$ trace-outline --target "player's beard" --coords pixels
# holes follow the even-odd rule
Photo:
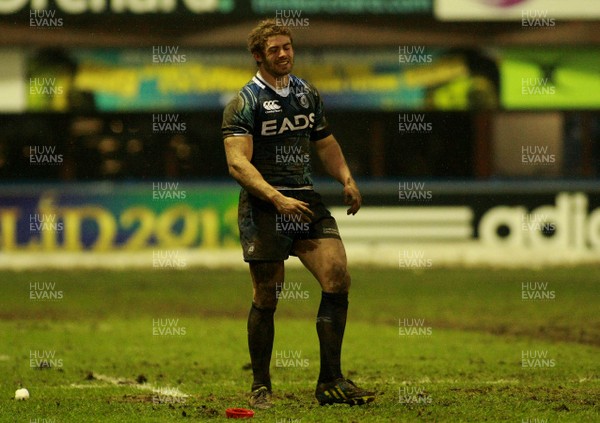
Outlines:
[[[279,59],[272,62],[265,58],[262,63],[265,70],[267,72],[271,75],[276,78],[280,78],[285,76],[292,72],[293,65],[293,57],[289,57],[283,60]],[[282,66],[282,62],[286,62],[288,63]]]

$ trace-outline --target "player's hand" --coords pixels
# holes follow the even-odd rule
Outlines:
[[[350,214],[355,215],[361,207],[362,203],[362,197],[358,188],[356,184],[353,180],[349,180],[345,185],[343,191],[344,199],[344,203],[350,207],[347,210],[347,214],[350,215]]]
[[[294,198],[282,195],[273,202],[279,214],[294,215],[300,215],[303,222],[310,222],[314,214],[310,209],[308,203],[298,200]]]

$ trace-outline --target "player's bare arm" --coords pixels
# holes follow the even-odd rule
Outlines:
[[[329,174],[344,185],[344,203],[349,206],[347,214],[356,214],[360,208],[362,203],[362,197],[348,167],[341,148],[333,135],[328,136],[315,142],[316,151],[328,174]]]
[[[251,136],[232,136],[224,139],[225,150],[229,172],[232,177],[245,189],[252,194],[261,199],[272,203],[280,214],[298,214],[308,221],[314,215],[307,203],[286,196],[282,194],[266,181],[260,173],[250,161],[252,156],[253,148],[253,141]]]

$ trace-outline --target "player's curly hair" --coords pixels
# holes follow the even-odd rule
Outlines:
[[[267,39],[272,36],[281,35],[288,36],[293,44],[290,28],[279,25],[275,19],[267,19],[262,21],[250,32],[247,42],[247,48],[252,53],[258,52],[262,57],[266,45]]]

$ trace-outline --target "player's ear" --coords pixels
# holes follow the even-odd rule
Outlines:
[[[263,55],[259,52],[253,52],[253,56],[258,65],[263,62]]]

